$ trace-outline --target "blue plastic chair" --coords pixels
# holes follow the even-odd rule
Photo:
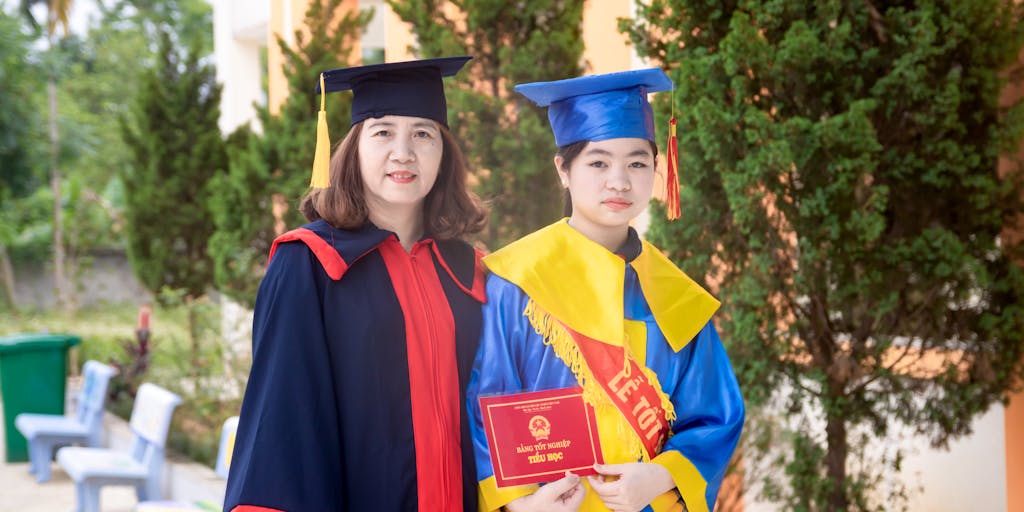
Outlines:
[[[138,389],[129,423],[133,436],[132,446],[129,452],[100,448],[66,447],[57,450],[57,461],[76,485],[76,512],[99,512],[100,488],[105,485],[134,485],[139,501],[160,499],[161,478],[165,454],[166,441],[174,409],[181,403],[181,398],[173,393],[153,384],[145,383]]]
[[[15,426],[26,439],[29,447],[29,471],[36,475],[37,482],[47,482],[50,478],[50,466],[56,447],[79,444],[92,447],[100,447],[102,436],[102,421],[108,386],[111,377],[117,373],[115,369],[99,362],[90,360],[86,362],[83,368],[83,384],[77,396],[76,410],[74,415],[57,415],[26,413],[19,414],[15,419]]]
[[[145,501],[139,503],[133,508],[133,512],[183,512],[206,511],[221,511],[221,504],[204,501]],[[227,479],[239,418],[237,415],[228,419],[223,423],[215,468],[215,474],[221,478]]]

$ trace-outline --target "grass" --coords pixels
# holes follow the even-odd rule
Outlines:
[[[230,354],[219,332],[219,306],[206,299],[192,304],[169,307],[154,305],[151,320],[150,355],[146,372],[134,377],[124,372],[111,382],[112,390],[122,389],[129,392],[114,394],[108,404],[108,410],[125,418],[130,415],[135,388],[142,382],[154,382],[182,396],[183,404],[176,410],[168,442],[170,449],[210,466],[214,465],[221,424],[227,417],[237,414],[240,404],[240,393],[249,362],[245,355]],[[84,361],[92,359],[130,369],[133,357],[128,349],[134,345],[138,308],[136,304],[106,304],[99,306],[82,308],[72,313],[50,310],[23,311],[17,314],[0,309],[0,336],[21,333],[64,333],[79,336],[82,343],[69,351],[69,371],[77,373]],[[189,310],[197,321],[189,330]]]
[[[81,344],[70,351],[69,355],[72,368],[79,368],[84,361],[94,359],[103,362],[122,359],[125,355],[119,341],[134,339],[139,306],[132,304],[105,304],[100,306],[86,307],[68,314],[58,310],[33,310],[15,314],[9,311],[0,310],[0,336],[21,333],[65,333],[81,337]],[[159,338],[182,339],[188,337],[184,319],[187,313],[183,307],[169,308],[154,306],[151,324],[151,330],[154,341]]]

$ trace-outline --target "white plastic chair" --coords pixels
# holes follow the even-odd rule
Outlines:
[[[133,508],[133,512],[181,512],[204,511],[220,511],[223,505],[202,501],[193,502],[181,501],[145,501],[139,503]],[[223,423],[214,473],[222,479],[227,479],[239,418],[237,415],[228,419]]]
[[[28,442],[30,463],[28,471],[36,475],[37,482],[47,482],[50,478],[50,465],[56,448],[67,445],[82,444],[92,447],[100,447],[102,436],[102,421],[109,380],[117,372],[114,368],[99,362],[90,360],[86,362],[83,368],[83,384],[77,396],[76,410],[74,415],[57,415],[26,413],[19,414],[15,419],[15,426]]]
[[[133,485],[140,501],[160,499],[160,487],[167,437],[174,409],[182,402],[180,397],[156,385],[145,383],[138,389],[129,423],[133,436],[132,449],[128,452],[99,448],[65,447],[57,451],[57,460],[76,485],[76,512],[99,512],[100,488],[105,485]]]

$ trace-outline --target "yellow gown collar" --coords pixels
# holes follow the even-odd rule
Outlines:
[[[484,258],[484,262],[490,271],[520,287],[537,305],[575,331],[606,343],[622,347],[625,333],[623,294],[626,262],[620,257],[578,232],[563,219],[522,238]],[[636,272],[644,295],[659,327],[675,351],[684,347],[710,319],[719,306],[719,302],[678,268],[655,247],[643,240],[641,253],[631,264]]]

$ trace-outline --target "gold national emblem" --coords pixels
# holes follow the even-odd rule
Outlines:
[[[548,419],[540,415],[536,415],[531,417],[528,423],[528,428],[536,441],[547,440],[551,431],[551,425]]]

